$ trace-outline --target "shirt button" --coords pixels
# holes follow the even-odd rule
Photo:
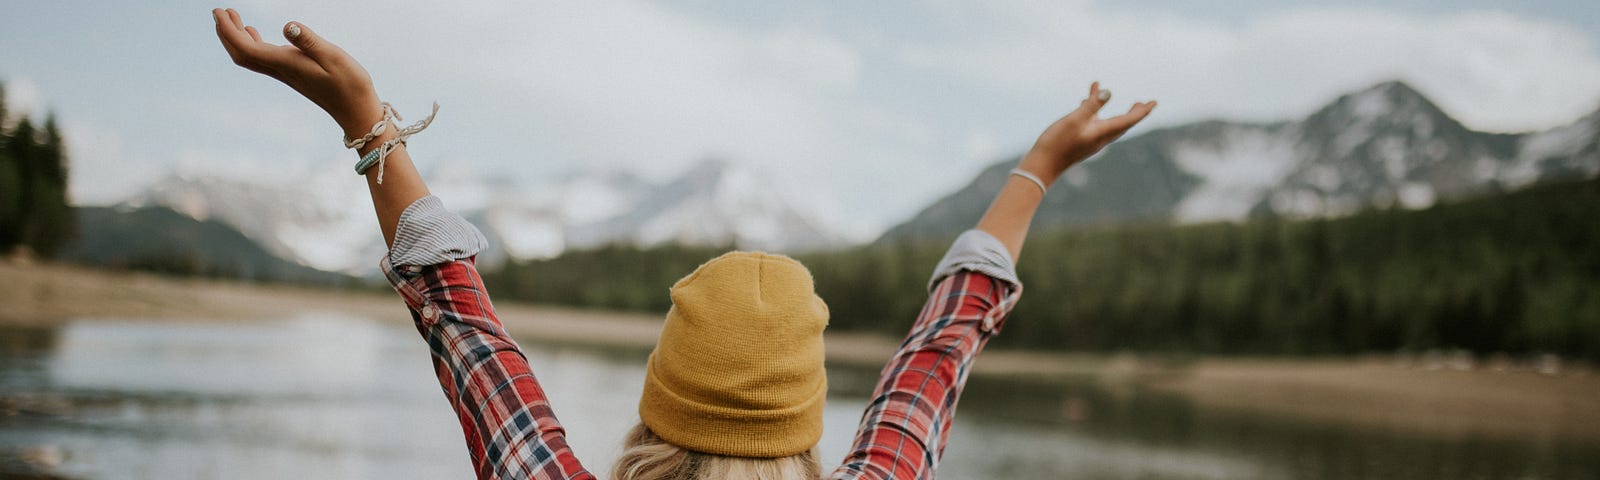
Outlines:
[[[425,305],[421,310],[421,314],[425,319],[430,320],[434,320],[438,314],[438,310],[432,305]]]

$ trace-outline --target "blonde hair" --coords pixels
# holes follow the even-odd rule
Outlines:
[[[616,480],[713,480],[736,479],[769,480],[815,480],[821,478],[821,470],[814,448],[795,455],[773,458],[754,458],[726,456],[690,451],[671,444],[662,439],[641,422],[632,428],[624,441],[624,450],[612,470],[612,478]]]

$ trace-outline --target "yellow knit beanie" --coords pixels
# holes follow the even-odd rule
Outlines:
[[[650,355],[639,411],[643,423],[667,442],[688,450],[730,456],[771,458],[798,454],[813,448],[821,437],[823,409],[827,387],[822,334],[828,320],[827,306],[814,292],[811,274],[802,264],[786,256],[734,251],[707,262],[671,287],[672,304],[654,352]]]

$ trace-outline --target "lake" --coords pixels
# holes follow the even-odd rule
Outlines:
[[[331,314],[308,314],[292,318],[254,322],[163,322],[93,319],[67,322],[58,327],[0,327],[0,478],[103,478],[107,479],[472,478],[459,426],[433,378],[425,346],[410,325]],[[975,377],[968,385],[940,471],[941,479],[1044,478],[1163,479],[1600,479],[1600,444],[1559,436],[1485,437],[1441,435],[1302,421],[1245,411],[1205,409],[1181,396],[1082,381],[1038,382]],[[528,356],[568,432],[571,445],[592,471],[606,472],[624,433],[635,421],[645,352],[549,345],[522,338]],[[877,372],[834,368],[820,451],[827,467],[837,463],[847,448]]]

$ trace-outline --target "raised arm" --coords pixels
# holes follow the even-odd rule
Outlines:
[[[385,120],[384,110],[368,73],[352,56],[297,21],[285,25],[283,33],[291,45],[276,45],[264,41],[254,27],[245,25],[237,12],[231,9],[213,9],[218,36],[235,64],[283,82],[327,112],[343,131],[345,139],[359,139],[371,132],[375,124]],[[392,246],[401,214],[414,202],[429,194],[404,145],[400,145],[387,156],[382,185],[377,182],[379,169],[367,169],[365,173],[371,197],[386,244]],[[398,129],[391,123],[376,137],[357,150],[357,155],[366,155],[395,136]]]
[[[1046,190],[1064,170],[1095,153],[1148,115],[1155,102],[1137,103],[1129,113],[1109,119],[1098,119],[1096,114],[1109,98],[1109,92],[1102,93],[1096,82],[1079,108],[1048,127],[998,194],[976,229],[961,234],[936,268],[929,285],[930,295],[904,342],[885,367],[860,424],[853,448],[830,479],[914,479],[933,478],[952,424],[955,407],[971,365],[988,340],[998,333],[1005,317],[1020,296],[1021,286],[1014,267],[1032,218]]]
[[[402,143],[389,143],[400,134],[390,121],[366,71],[352,56],[298,22],[286,23],[283,34],[292,44],[276,45],[263,41],[255,28],[245,25],[233,9],[213,10],[218,36],[236,64],[283,82],[325,110],[341,128],[347,140],[365,138],[379,121],[385,122],[381,134],[367,140],[357,153],[364,156],[389,144],[393,148],[378,168],[365,169],[364,174],[383,235],[391,250],[380,263],[385,274],[405,302],[418,329],[428,343],[439,384],[457,414],[477,476],[482,479],[593,479],[577,460],[565,442],[564,432],[518,345],[511,339],[498,319],[474,263],[474,257],[486,244],[479,232],[458,215],[445,210],[438,199],[430,195]]]
[[[1013,261],[1018,259],[1033,216],[1044,196],[1046,190],[1068,168],[1086,159],[1120,137],[1149,114],[1157,104],[1153,101],[1135,103],[1125,114],[1109,118],[1098,118],[1098,113],[1110,98],[1110,92],[1099,88],[1097,81],[1090,86],[1090,92],[1077,109],[1053,123],[1045,130],[1017,167],[1020,172],[1040,180],[1041,185],[1024,175],[1011,175],[977,225],[977,229],[990,234],[1005,246]]]

